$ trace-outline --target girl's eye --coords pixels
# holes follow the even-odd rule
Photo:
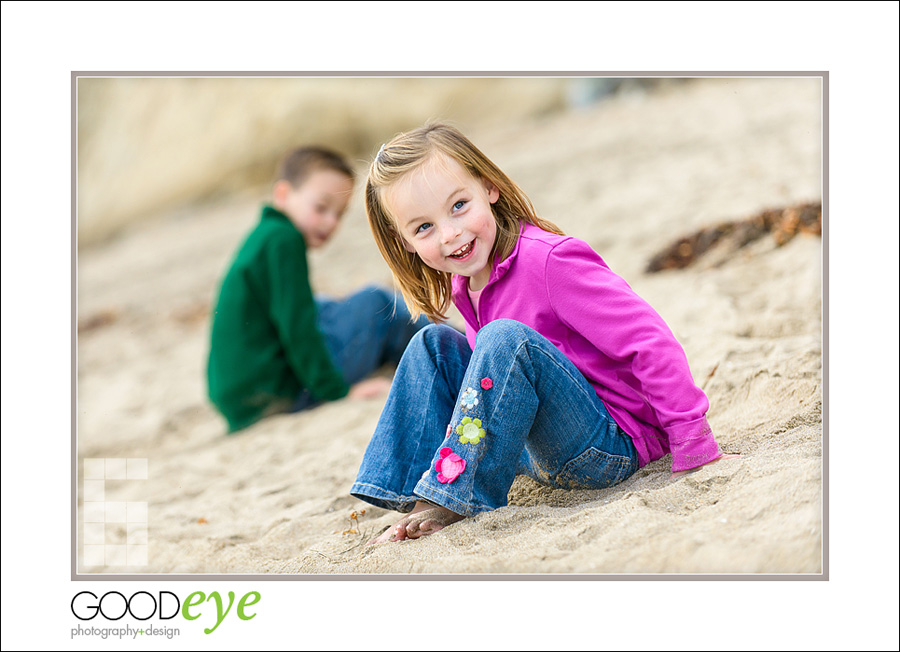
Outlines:
[[[456,211],[460,210],[464,206],[466,202],[463,200],[459,200],[453,205],[453,209]]]
[[[429,223],[423,223],[417,227],[415,233],[418,234],[422,232],[426,229],[430,227],[432,225]]]

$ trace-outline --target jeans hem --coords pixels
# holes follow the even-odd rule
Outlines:
[[[424,486],[420,484],[415,489],[415,494],[423,499],[438,505],[458,514],[465,516],[472,516],[478,513],[495,510],[500,507],[494,507],[479,505],[473,505],[460,501],[455,497],[429,486]]]
[[[401,496],[377,486],[365,483],[355,482],[349,491],[350,495],[367,502],[378,507],[403,513],[407,513],[412,510],[415,504],[420,499],[416,496]]]

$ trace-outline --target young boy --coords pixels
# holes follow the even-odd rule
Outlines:
[[[340,302],[312,296],[305,250],[323,245],[334,232],[350,201],[355,173],[342,157],[326,148],[306,147],[289,152],[279,167],[271,204],[262,207],[260,222],[242,244],[222,282],[213,315],[208,366],[208,392],[211,401],[227,421],[229,434],[240,430],[271,414],[297,411],[343,397],[370,398],[386,392],[391,381],[378,377],[362,380],[386,362],[398,362],[410,338],[429,322],[423,318],[413,323],[403,301],[384,289],[370,287]]]

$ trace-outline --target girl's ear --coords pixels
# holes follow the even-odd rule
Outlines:
[[[391,234],[405,249],[407,251],[411,253],[415,253],[415,249],[401,236],[393,226],[389,230]]]
[[[499,189],[489,179],[483,178],[482,180],[485,188],[488,193],[489,202],[492,204],[496,203],[499,198]]]

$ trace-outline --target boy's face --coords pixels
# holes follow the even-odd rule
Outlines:
[[[283,180],[276,183],[273,192],[273,203],[276,208],[286,215],[305,238],[307,246],[311,248],[319,247],[331,237],[348,205],[352,194],[353,181],[344,174],[335,170],[327,169],[320,169],[312,172],[298,188],[293,188],[288,182]]]

